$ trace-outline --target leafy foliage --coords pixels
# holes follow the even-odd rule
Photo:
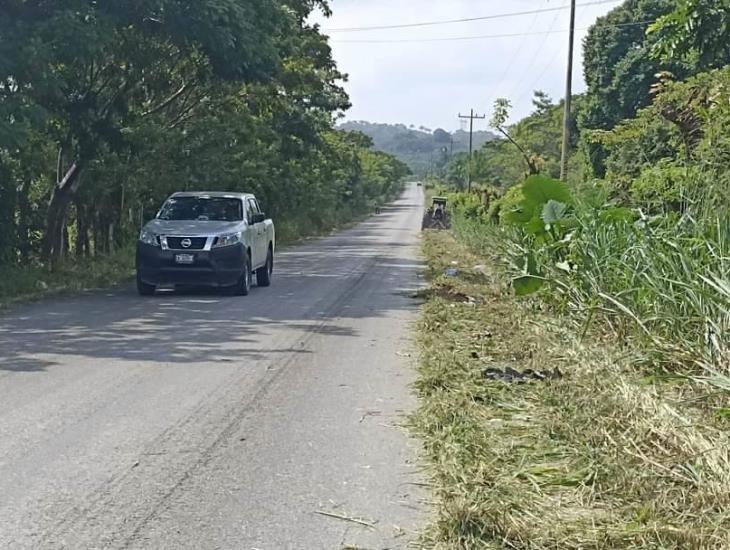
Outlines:
[[[530,176],[520,187],[522,198],[516,209],[507,214],[506,218],[509,223],[522,224],[527,228],[533,228],[540,222],[551,223],[543,218],[546,207],[554,214],[560,210],[564,212],[573,201],[571,193],[566,184],[557,180],[543,176]]]
[[[560,172],[563,114],[563,101],[555,105],[547,94],[537,90],[533,102],[535,110],[532,114],[509,127],[504,127],[509,113],[510,103],[506,100],[498,100],[496,104],[492,124],[499,124],[500,132],[504,138],[489,141],[474,153],[472,164],[473,180],[479,184],[507,188],[519,182],[532,173],[558,177]],[[446,179],[454,187],[460,187],[466,176],[466,156],[456,156],[447,168]],[[580,135],[575,116],[571,120],[573,137],[571,147],[576,147]],[[575,98],[577,105],[581,104],[581,98]]]
[[[730,120],[730,67],[695,76],[684,82],[665,81],[655,89],[654,103],[612,130],[588,134],[606,149],[609,169],[605,181],[587,182],[573,188],[542,176],[529,178],[500,199],[513,207],[500,215],[503,255],[509,262],[515,294],[524,295],[540,291],[544,300],[575,317],[586,326],[598,318],[620,338],[641,341],[653,355],[652,360],[666,369],[683,369],[698,377],[708,372],[713,382],[727,387],[730,351],[721,335],[729,330],[728,260],[730,256],[729,197],[727,189],[730,149],[726,134]],[[461,227],[458,215],[454,226]]]
[[[123,2],[33,1],[0,3],[0,170],[0,262],[57,261],[72,254],[80,257],[112,252],[133,239],[141,222],[153,214],[163,197],[176,190],[198,188],[256,192],[270,214],[280,219],[280,236],[287,238],[322,230],[367,211],[375,203],[393,197],[408,168],[388,155],[370,151],[372,142],[360,134],[334,130],[334,121],[350,105],[325,36],[307,22],[312,9],[328,10],[327,3],[313,0],[206,0],[189,5],[175,0]]]
[[[581,125],[590,128],[608,129],[621,120],[633,117],[637,110],[651,103],[650,90],[655,74],[664,69],[673,70],[678,76],[684,74],[683,68],[675,64],[665,65],[653,58],[650,54],[653,43],[646,35],[646,29],[649,23],[666,14],[673,8],[672,0],[627,0],[596,22],[589,31],[584,42],[584,76],[588,87],[587,100],[581,115]]]
[[[649,28],[649,33],[657,38],[652,51],[654,57],[666,61],[679,58],[701,70],[723,67],[730,62],[730,0],[678,0],[673,11],[663,16]]]

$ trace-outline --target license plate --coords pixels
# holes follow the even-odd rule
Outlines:
[[[175,257],[175,262],[179,264],[190,264],[194,263],[194,255],[192,254],[176,254]]]

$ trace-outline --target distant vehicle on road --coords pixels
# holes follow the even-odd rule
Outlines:
[[[418,181],[416,182],[417,186],[422,186],[422,182],[420,181]]]
[[[154,219],[144,226],[139,237],[136,256],[137,274],[137,288],[140,295],[152,295],[158,286],[165,285],[209,286],[228,289],[239,295],[248,295],[255,274],[258,286],[270,286],[274,263],[275,233],[273,221],[262,212],[254,195],[242,193],[200,192],[174,193],[167,199]]]

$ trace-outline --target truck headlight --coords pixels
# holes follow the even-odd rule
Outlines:
[[[139,241],[145,244],[158,247],[160,246],[160,239],[158,235],[145,229],[142,229],[139,237]]]
[[[241,237],[240,233],[234,233],[232,234],[222,235],[216,238],[213,247],[216,248],[234,245],[241,242]]]

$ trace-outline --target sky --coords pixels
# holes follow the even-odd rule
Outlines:
[[[569,0],[329,0],[333,15],[329,19],[317,15],[314,19],[328,36],[339,68],[350,77],[345,84],[353,105],[345,119],[441,128],[452,131],[463,127],[457,115],[468,113],[473,108],[479,115],[486,114],[487,120],[475,121],[475,129],[486,129],[493,102],[498,97],[508,97],[513,103],[512,123],[530,113],[533,90],[541,89],[557,100],[564,95],[568,46]],[[590,25],[600,16],[621,4],[621,0],[578,0],[576,15],[576,52],[573,85],[575,94],[585,89],[582,70],[582,41]],[[565,7],[561,10],[453,24],[367,31],[335,31],[342,28],[394,25],[488,16]],[[496,35],[514,36],[456,40],[441,39]]]

